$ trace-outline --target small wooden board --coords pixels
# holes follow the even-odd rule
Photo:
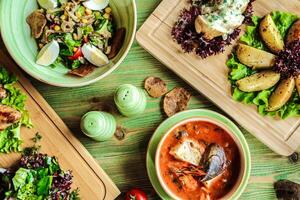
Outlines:
[[[171,29],[183,8],[188,7],[188,0],[163,0],[154,12],[150,16],[137,33],[136,37],[139,44],[143,47],[164,64],[200,92],[205,95],[251,133],[277,153],[286,156],[294,152],[300,144],[300,119],[296,118],[285,120],[276,119],[269,117],[263,117],[258,114],[255,106],[246,105],[234,101],[231,96],[231,89],[230,84],[227,78],[228,70],[225,64],[228,56],[232,50],[232,46],[228,47],[224,53],[219,55],[210,57],[206,59],[202,59],[193,53],[189,54],[183,53],[180,46],[172,40],[171,33]],[[254,4],[255,15],[263,16],[273,10],[289,11],[300,15],[300,0],[274,0],[270,1],[262,0],[256,0]]]
[[[19,70],[15,63],[11,59],[7,52],[4,51],[2,43],[0,51],[0,66],[4,66],[19,77],[19,80],[16,86],[22,90],[27,96],[26,106],[35,128],[29,129],[22,127],[21,132],[22,139],[24,140],[24,146],[31,146],[34,144],[31,140],[38,131],[42,136],[42,140],[37,144],[41,145],[41,153],[46,153],[49,155],[57,157],[63,169],[72,171],[74,178],[73,188],[79,188],[80,197],[84,200],[111,200],[116,198],[121,193],[116,186],[83,146],[75,137],[59,117],[38,92]],[[0,154],[0,168],[7,168],[13,165],[20,158],[20,154],[13,153],[11,154]]]

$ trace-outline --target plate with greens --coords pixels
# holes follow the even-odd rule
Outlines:
[[[26,155],[24,154],[14,168],[6,169],[0,169],[0,198],[3,199],[34,200],[42,200],[44,199],[59,200],[63,199],[68,200],[79,200],[79,189],[73,189],[72,191],[73,177],[71,170],[64,171],[61,167],[56,157],[52,157],[45,154],[38,153],[33,151],[31,154]]]
[[[113,71],[122,61],[127,54],[132,43],[135,32],[136,22],[136,9],[134,0],[128,0],[120,2],[115,0],[105,0],[101,1],[91,0],[46,0],[16,1],[5,0],[0,2],[0,24],[2,37],[7,48],[11,55],[23,70],[39,80],[52,85],[66,87],[74,87],[87,85],[103,78]]]
[[[15,86],[17,79],[17,77],[11,74],[4,68],[0,66],[0,154],[13,152],[17,152],[21,151],[21,144],[24,142],[21,138],[21,127],[23,126],[29,128],[33,127],[30,120],[28,112],[25,107],[26,100],[27,96],[19,89]]]
[[[231,82],[233,92],[232,96],[234,100],[248,104],[253,104],[257,107],[258,113],[264,116],[267,115],[277,117],[284,119],[291,117],[300,117],[300,100],[299,96],[300,92],[300,21],[298,16],[288,12],[274,11],[262,17],[252,16],[253,25],[247,26],[245,34],[241,37],[237,46],[227,62],[227,66],[230,68],[229,79]]]

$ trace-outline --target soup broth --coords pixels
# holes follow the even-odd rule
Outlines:
[[[237,146],[235,142],[229,134],[225,130],[218,126],[209,122],[201,121],[190,121],[175,128],[166,138],[162,145],[159,159],[160,169],[162,177],[168,188],[175,194],[182,199],[187,200],[218,199],[226,195],[232,188],[237,181],[240,170],[240,154]],[[217,176],[209,181],[203,181],[203,177],[207,174],[205,163],[203,163],[205,153],[207,152],[207,148],[213,144],[216,145],[222,149],[225,155],[226,159],[225,163],[220,172]],[[184,153],[188,150],[187,154]],[[190,146],[186,146],[187,143]]]

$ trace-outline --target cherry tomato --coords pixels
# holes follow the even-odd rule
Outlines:
[[[82,56],[82,52],[80,46],[77,51],[72,55],[74,56],[67,57],[71,60],[75,60]]]
[[[140,189],[136,188],[132,188],[134,189],[129,190],[126,194],[125,200],[148,200],[146,193]]]

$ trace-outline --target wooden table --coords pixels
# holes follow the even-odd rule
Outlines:
[[[116,87],[121,84],[128,83],[141,87],[145,76],[152,75],[160,77],[167,82],[169,90],[176,86],[182,86],[188,89],[194,95],[188,108],[206,108],[222,112],[205,98],[196,92],[144,50],[135,42],[130,51],[128,56],[118,69],[104,79],[95,84],[86,87],[70,89],[53,87],[42,83],[31,78],[34,85],[75,134],[122,191],[124,192],[132,187],[140,187],[146,191],[152,199],[159,199],[155,194],[147,176],[145,164],[145,156],[148,142],[154,130],[165,118],[161,111],[161,99],[154,99],[148,98],[148,105],[143,117],[129,118],[122,117],[115,109],[112,96]],[[273,182],[278,179],[287,178],[300,183],[300,164],[291,164],[288,159],[277,155],[270,150],[246,131],[243,131],[251,149],[252,157],[252,175],[247,188],[241,199],[275,199],[275,194],[273,188]],[[79,128],[80,117],[89,110],[110,110],[115,116],[119,124],[127,129],[127,134],[125,140],[119,141],[115,138],[107,142],[98,143],[89,139],[82,134]],[[159,0],[137,0],[138,16],[138,28],[140,26],[159,3]]]

